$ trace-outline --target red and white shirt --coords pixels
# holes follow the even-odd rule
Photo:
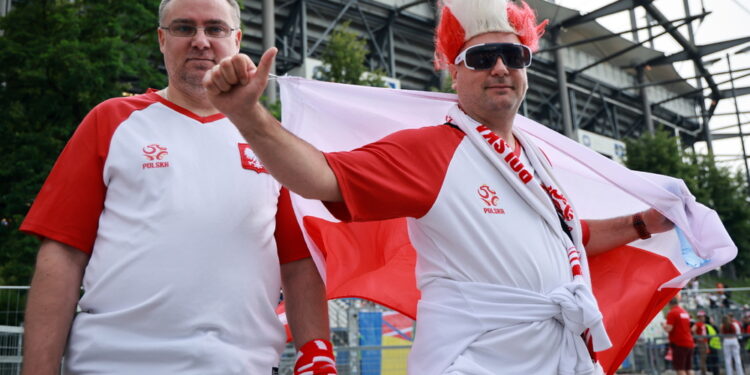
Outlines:
[[[443,279],[470,285],[497,285],[521,289],[545,295],[574,279],[564,245],[551,230],[545,219],[524,199],[462,131],[449,124],[395,132],[379,141],[349,152],[329,153],[326,157],[336,176],[344,199],[341,203],[325,203],[332,214],[342,221],[360,221],[407,217],[409,239],[417,253],[416,279],[422,294],[417,315],[418,331],[431,332],[442,329],[440,324],[431,326],[426,307],[435,305],[470,310],[475,317],[474,324],[458,319],[436,319],[471,334],[482,329],[485,315],[493,315],[493,311],[475,311],[476,305],[481,305],[481,298],[467,298],[457,306],[453,298],[463,294],[445,295],[439,288]],[[503,367],[510,373],[556,373],[561,361],[564,330],[557,320],[551,319],[497,329],[486,327],[487,331],[467,346],[441,350],[452,357],[459,350],[460,356],[448,358],[457,373],[489,373]],[[418,333],[408,364],[412,372],[434,363],[431,351],[422,349],[435,343],[421,341]],[[516,146],[521,161],[530,173],[535,173],[524,153]],[[442,342],[437,345],[445,348],[455,346],[456,342]]]
[[[692,348],[696,346],[690,329],[690,314],[677,304],[667,313],[666,324],[673,326],[669,333],[668,337],[670,343],[678,346]]]
[[[112,373],[266,374],[277,364],[286,336],[274,310],[278,303],[280,287],[279,264],[309,256],[292,211],[288,194],[263,168],[235,127],[222,115],[200,117],[154,93],[104,101],[87,115],[61,154],[20,229],[58,241],[91,254],[83,282],[85,293],[79,303],[81,311],[74,320],[65,359],[66,371],[73,373]]]
[[[568,257],[562,244],[550,231],[543,218],[528,205],[461,131],[449,124],[396,132],[379,141],[349,152],[327,153],[326,157],[336,176],[344,199],[343,203],[325,203],[332,214],[342,221],[363,221],[407,217],[411,242],[417,251],[417,281],[420,288],[434,278],[446,278],[458,281],[482,282],[510,286],[545,294],[572,279]],[[530,164],[519,148],[522,163],[533,173]]]

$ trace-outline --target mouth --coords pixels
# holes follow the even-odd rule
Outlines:
[[[188,62],[206,62],[214,64],[216,64],[214,60],[209,58],[189,58],[185,61]]]
[[[493,85],[488,85],[484,88],[488,89],[507,90],[514,90],[514,88],[512,85],[498,84],[491,84]]]

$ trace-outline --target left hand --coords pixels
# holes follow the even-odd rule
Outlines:
[[[297,359],[294,370],[294,375],[337,375],[333,347],[330,341],[321,339],[316,339],[308,342],[300,348],[297,355]]]

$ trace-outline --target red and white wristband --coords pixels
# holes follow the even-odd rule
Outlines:
[[[337,375],[337,371],[335,365],[335,359],[332,342],[324,339],[316,339],[308,342],[299,348],[294,371],[294,375]]]

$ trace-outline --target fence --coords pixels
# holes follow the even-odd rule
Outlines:
[[[329,301],[329,314],[338,372],[342,375],[406,375],[406,361],[411,345],[414,329],[414,322],[402,315],[366,301],[355,299]],[[0,287],[0,375],[19,375],[22,361],[23,312],[29,287],[7,287]],[[669,371],[670,365],[666,359],[667,341],[660,326],[660,322],[657,318],[640,338],[618,373],[655,375],[674,373]],[[692,313],[701,308],[716,319],[730,312],[738,318],[743,317],[750,309],[739,304],[729,304],[716,307],[691,306],[691,298],[702,292],[693,290],[685,303]],[[292,375],[295,358],[294,348],[290,344],[282,354],[279,370],[279,375]],[[742,359],[744,364],[750,363],[748,352],[742,349]],[[718,359],[720,367],[725,367],[721,352]]]
[[[11,286],[0,287],[0,375],[19,375],[22,361],[22,350],[23,330],[22,326],[23,318],[23,310],[26,302],[26,298],[28,291],[28,287],[24,286],[17,287]]]

